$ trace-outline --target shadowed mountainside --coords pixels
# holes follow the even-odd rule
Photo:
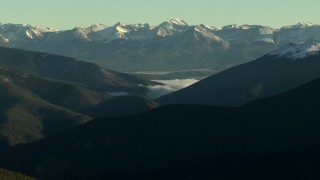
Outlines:
[[[0,145],[2,148],[11,145],[29,142],[42,138],[46,135],[58,132],[81,124],[90,120],[91,118],[53,104],[41,98],[35,94],[19,85],[16,81],[23,81],[29,77],[23,76],[20,72],[12,71],[5,68],[1,67],[0,72],[0,115]]]
[[[151,100],[143,96],[129,96],[113,97],[107,94],[96,92],[74,84],[37,77],[31,75],[27,75],[19,71],[9,69],[5,67],[0,67],[0,129],[0,147],[3,149],[9,146],[34,141],[44,137],[49,134],[55,133],[81,124],[88,121],[93,117],[109,117],[133,114],[145,111],[157,107],[157,104]]]
[[[319,177],[318,170],[320,166],[319,159],[317,155],[320,148],[319,118],[320,98],[320,80],[318,79],[284,94],[255,101],[238,108],[223,108],[198,105],[172,105],[161,107],[151,111],[137,115],[110,119],[99,119],[31,144],[16,147],[1,156],[1,167],[26,172],[42,179],[73,178],[79,179],[101,178],[122,179],[126,178],[137,179],[236,179],[242,178],[251,179],[307,179]]]
[[[86,114],[91,116],[92,117],[112,117],[128,115],[140,113],[158,107],[159,105],[150,99],[144,96],[119,96],[102,102],[96,106],[86,110],[82,111],[83,114]]]
[[[35,178],[30,177],[17,172],[14,172],[3,169],[0,169],[0,178],[6,180],[35,180]]]
[[[108,92],[124,92],[136,94],[144,94],[147,90],[142,85],[152,85],[157,83],[126,74],[108,70],[100,67],[94,64],[67,57],[48,54],[15,49],[12,49],[0,47],[0,64],[13,69],[21,71],[25,73],[57,80],[65,81],[79,84],[93,90],[105,93]]]
[[[299,59],[295,59],[287,57],[281,57],[268,54],[256,60],[229,69],[200,81],[188,87],[167,95],[161,97],[156,100],[159,104],[202,104],[220,106],[239,106],[253,100],[276,95],[297,87],[310,81],[320,77],[320,60],[320,55],[318,54]]]

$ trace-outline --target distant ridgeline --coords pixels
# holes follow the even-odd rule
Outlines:
[[[119,70],[123,72],[131,72],[149,70],[167,71],[170,70],[186,70],[207,68],[215,71],[220,71],[235,65],[250,61],[260,57],[271,51],[289,43],[305,42],[309,40],[320,41],[320,26],[315,24],[307,23],[300,23],[291,26],[287,26],[277,29],[261,25],[230,25],[222,27],[207,26],[203,24],[199,25],[189,25],[184,21],[176,19],[172,19],[155,26],[148,24],[130,24],[118,23],[112,26],[100,24],[95,24],[86,28],[75,28],[71,30],[58,31],[48,28],[42,28],[37,26],[14,24],[0,24],[0,45],[50,53],[69,56],[100,64],[105,67],[115,70]]]

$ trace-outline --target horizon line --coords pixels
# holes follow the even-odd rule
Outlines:
[[[37,25],[39,24],[34,25],[33,23],[29,23],[9,22],[1,22],[0,20],[0,25],[10,24],[17,25],[22,25],[24,26],[29,25],[33,27],[38,27],[60,31],[69,30],[76,28],[86,28],[91,27],[94,25],[103,25],[107,27],[111,27],[116,25],[120,23],[126,25],[132,25],[141,24],[143,25],[148,24],[148,25],[156,27],[162,24],[163,23],[168,22],[171,20],[179,20],[186,23],[188,26],[192,26],[205,25],[211,27],[219,28],[223,28],[229,26],[235,25],[240,27],[243,26],[264,26],[269,27],[275,29],[280,29],[284,27],[292,26],[296,25],[303,24],[320,25],[319,24],[307,21],[301,21],[294,24],[284,25],[282,25],[278,27],[276,27],[268,25],[254,23],[252,24],[247,23],[241,24],[234,23],[228,24],[221,26],[209,25],[205,23],[196,24],[190,23],[190,24],[186,21],[182,19],[176,18],[171,18],[171,19],[163,21],[162,21],[157,25],[150,23],[146,22],[140,23],[142,22],[128,23],[127,23],[123,21],[115,21],[117,22],[112,25],[108,25],[108,24],[94,22],[89,25],[85,26],[74,26],[70,28],[61,29],[51,28],[54,26]]]

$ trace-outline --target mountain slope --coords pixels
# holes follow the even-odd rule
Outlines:
[[[16,179],[23,180],[35,180],[35,179],[30,177],[17,172],[14,172],[3,169],[0,169],[0,177],[1,179],[10,180],[18,180]]]
[[[159,105],[150,99],[146,97],[142,96],[118,96],[120,97],[115,97],[104,101],[99,104],[98,105],[91,108],[89,108],[81,112],[84,114],[90,115],[92,117],[111,117],[122,116],[140,113],[149,110],[153,109],[159,106]]]
[[[93,117],[105,117],[122,116],[142,112],[159,106],[148,98],[141,96],[126,96],[114,97],[105,93],[101,93],[87,89],[74,83],[71,83],[38,77],[0,66],[0,97],[1,101],[0,106],[0,144],[1,150],[13,145],[34,141],[44,137],[49,134],[55,133],[81,124],[92,119],[92,118],[84,115],[89,115]],[[119,72],[119,76],[123,75]]]
[[[143,96],[124,96],[114,97],[105,93],[96,92],[74,84],[37,77],[4,67],[0,66],[0,128],[0,146],[2,151],[9,146],[33,141],[44,137],[47,135],[79,125],[92,119],[83,115],[88,115],[92,117],[108,117],[121,116],[139,113],[159,106],[151,100]]]
[[[319,177],[318,169],[320,165],[318,155],[320,148],[319,118],[320,98],[320,78],[296,89],[277,96],[256,101],[238,108],[224,108],[196,105],[172,105],[159,108],[139,115],[110,119],[99,119],[55,136],[50,137],[32,144],[20,146],[1,156],[2,160],[1,166],[29,173],[43,179],[68,178],[97,179],[101,178],[120,179],[235,179],[313,179]]]
[[[25,73],[48,78],[80,84],[92,90],[103,92],[117,92],[121,91],[136,94],[144,94],[147,89],[139,85],[149,85],[154,83],[137,77],[104,69],[94,64],[77,60],[77,59],[41,53],[25,51],[16,49],[0,48],[0,64],[4,65],[10,68],[19,70]]]
[[[22,79],[21,76],[14,80],[14,83],[29,91],[43,99],[51,103],[71,110],[77,112],[79,112],[96,106],[102,102],[113,98],[113,97],[105,93],[101,93],[87,89],[87,88],[73,84],[41,78],[33,76],[26,76]]]
[[[291,44],[251,62],[234,67],[214,75],[177,92],[161,97],[156,101],[162,104],[179,104],[183,103],[192,104],[202,104],[224,106],[239,106],[255,99],[271,96],[287,91],[312,80],[320,77],[320,73],[318,70],[320,67],[320,54],[318,53],[320,48],[317,49],[317,43],[306,43],[302,44]]]
[[[90,120],[91,118],[74,112],[64,108],[60,107],[40,98],[39,96],[21,86],[15,82],[26,80],[29,78],[21,76],[21,73],[9,70],[2,67],[0,69],[0,95],[1,99],[0,112],[0,146],[2,150],[7,147],[18,144],[25,143],[37,140],[49,134],[55,133],[84,123]]]

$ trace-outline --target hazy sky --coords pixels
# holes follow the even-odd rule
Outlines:
[[[298,22],[311,22],[320,24],[320,0],[267,0],[263,1],[257,0],[111,0],[20,0],[0,0],[1,7],[0,10],[0,22],[5,23],[9,22],[26,24],[26,23],[59,29],[66,29],[77,26],[81,27],[85,27],[95,23],[100,23],[112,25],[119,21],[130,24],[139,22],[143,23],[148,22],[155,25],[166,20],[173,18],[183,19],[190,24],[199,24],[203,23],[208,25],[221,26],[229,24],[260,24],[278,27],[285,25],[295,24]]]

